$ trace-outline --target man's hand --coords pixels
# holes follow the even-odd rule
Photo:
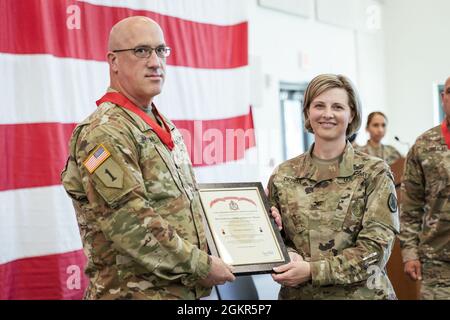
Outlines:
[[[298,253],[289,252],[291,262],[287,264],[272,269],[279,274],[272,274],[273,280],[279,283],[284,286],[290,287],[294,287],[307,281],[311,279],[311,275],[310,264],[304,261],[302,257]]]
[[[422,280],[421,268],[421,264],[419,260],[409,260],[411,261],[407,261],[404,265],[404,271],[411,279],[415,281],[420,280],[418,281]]]
[[[211,268],[206,278],[199,281],[199,284],[205,287],[212,287],[216,285],[221,285],[228,281],[234,281],[235,277],[232,273],[232,267],[226,264],[219,258],[214,256],[210,256],[211,258]]]
[[[275,222],[280,230],[282,230],[282,220],[281,215],[276,207],[272,207],[271,210],[271,214],[275,221]]]

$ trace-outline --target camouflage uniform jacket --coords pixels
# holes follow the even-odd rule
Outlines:
[[[368,142],[366,145],[358,147],[358,150],[369,155],[380,158],[384,160],[385,160],[388,165],[392,165],[395,161],[401,158],[402,156],[395,147],[388,145],[384,145],[383,143],[379,149],[373,148]]]
[[[441,125],[429,130],[420,136],[408,153],[402,186],[401,221],[401,228],[400,241],[404,261],[421,259],[425,260],[429,259],[450,262],[450,153],[441,131]]]
[[[321,181],[317,179],[318,173],[311,156],[313,147],[306,153],[285,162],[276,169],[269,181],[269,198],[272,204],[278,208],[282,216],[285,241],[289,249],[298,252],[305,260],[310,261],[312,280],[294,288],[282,287],[280,294],[281,299],[395,299],[395,294],[385,271],[385,267],[390,255],[395,237],[399,230],[399,223],[393,178],[389,168],[383,161],[354,150],[349,142],[339,164],[337,178]]]
[[[85,299],[195,299],[209,294],[210,288],[204,288],[196,284],[198,280],[206,277],[210,269],[210,261],[206,252],[207,248],[203,222],[203,215],[191,163],[181,134],[169,120],[165,119],[170,127],[175,146],[172,152],[162,143],[154,131],[137,115],[112,103],[102,103],[93,114],[75,128],[70,143],[70,155],[62,175],[63,185],[73,202],[88,263],[85,271],[91,281],[85,295]],[[91,174],[83,163],[92,157],[94,153],[100,154],[102,149],[111,155]]]

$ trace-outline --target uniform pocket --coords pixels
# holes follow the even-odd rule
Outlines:
[[[362,222],[362,218],[364,214],[365,208],[365,201],[361,198],[350,201],[349,209],[345,218],[343,222],[343,226],[342,228],[344,232],[349,233],[358,233],[361,228]]]
[[[432,212],[438,212],[439,214],[439,220],[450,222],[450,200],[449,202],[450,194],[450,185],[448,182],[446,186],[443,190],[439,191],[438,197],[436,201],[435,207],[430,210]]]
[[[175,147],[172,151],[171,155],[175,166],[177,175],[180,177],[181,186],[182,186],[190,201],[192,201],[194,197],[195,187],[195,181],[192,170],[192,164],[186,147],[184,143],[183,138],[181,134],[178,130],[174,129],[172,131],[172,136],[174,140]]]
[[[356,231],[359,227],[365,210],[365,203],[363,189],[359,190],[358,188],[360,184],[358,180],[355,180],[353,185],[341,190],[340,193],[340,198],[338,202],[334,216],[330,219],[331,229],[338,231],[343,231],[347,233],[352,233]]]
[[[116,259],[115,263],[117,268],[118,276],[122,281],[138,276],[147,275],[151,275],[148,269],[143,266],[139,264],[133,259],[129,256],[121,255],[116,255]]]
[[[284,188],[279,196],[281,200],[280,206],[282,217],[284,229],[288,232],[295,234],[300,233],[306,230],[308,226],[308,219],[306,215],[307,211],[304,206],[306,202],[302,200],[301,191],[297,188],[293,186],[289,188]]]
[[[142,151],[144,156],[145,153],[145,158],[141,164],[142,168],[141,169],[143,174],[146,187],[151,201],[156,202],[178,198],[182,193],[181,188],[176,178],[176,173],[173,173],[174,169],[169,160],[164,156],[164,150],[160,150],[159,146],[151,144],[145,147],[146,148]]]

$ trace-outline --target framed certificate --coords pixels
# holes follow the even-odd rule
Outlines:
[[[261,183],[222,183],[218,184],[199,184],[199,192],[201,201],[207,221],[206,236],[211,254],[219,257],[226,263],[233,266],[235,275],[243,275],[273,272],[272,268],[290,262],[289,257],[278,228],[271,217],[269,204]]]

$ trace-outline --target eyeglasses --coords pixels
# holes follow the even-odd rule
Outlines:
[[[113,50],[114,53],[128,51],[133,51],[134,55],[139,58],[146,58],[150,57],[154,49],[159,58],[166,58],[170,55],[171,51],[171,48],[166,46],[161,46],[154,48],[147,46],[140,46],[133,48],[129,49],[125,49]]]

